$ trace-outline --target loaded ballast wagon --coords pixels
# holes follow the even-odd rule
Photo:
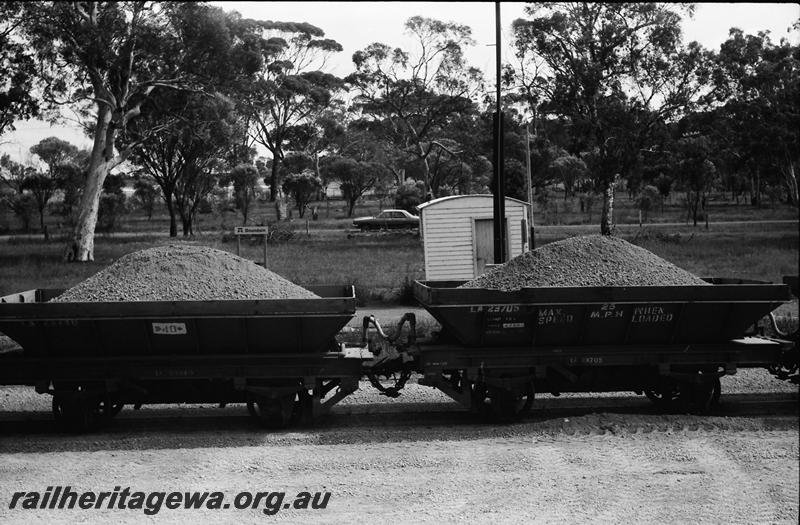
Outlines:
[[[630,391],[644,394],[665,410],[706,411],[720,395],[720,377],[748,367],[771,368],[776,374],[784,369],[784,376],[797,371],[797,347],[788,341],[746,335],[754,324],[781,304],[792,299],[787,285],[738,280],[710,279],[713,286],[530,288],[510,292],[475,288],[458,288],[463,282],[415,282],[414,297],[440,322],[442,329],[435,339],[420,344],[416,355],[422,383],[433,386],[475,411],[487,412],[500,420],[517,418],[529,409],[535,393]]]
[[[308,287],[321,299],[185,301],[90,303],[51,303],[46,301],[62,290],[36,290],[4,297],[0,306],[0,330],[21,344],[24,350],[0,356],[0,384],[25,384],[35,386],[38,392],[52,394],[54,415],[77,427],[89,427],[116,414],[122,406],[161,403],[247,403],[251,413],[269,426],[284,426],[299,409],[305,417],[325,410],[357,388],[363,359],[359,351],[344,351],[333,338],[355,313],[355,298],[352,287]],[[339,390],[335,395],[322,399],[334,389]]]

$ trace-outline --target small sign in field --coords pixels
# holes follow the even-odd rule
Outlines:
[[[263,241],[264,245],[264,267],[267,268],[267,250],[268,230],[268,226],[239,226],[234,228],[234,233],[237,237],[237,255],[241,256],[241,235],[263,235],[264,237]]]
[[[242,226],[240,227],[235,227],[235,235],[268,235],[268,226]]]

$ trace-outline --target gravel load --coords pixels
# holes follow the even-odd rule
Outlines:
[[[311,299],[320,297],[311,292],[250,261],[227,252],[207,247],[187,245],[170,245],[146,249],[125,255],[108,267],[63,293],[52,302],[108,302],[133,301],[212,300],[247,299]]]
[[[462,288],[480,288],[507,291],[513,291],[525,288],[548,287],[641,286],[709,285],[705,281],[657,256],[651,252],[617,237],[596,235],[574,237],[548,244],[514,258],[503,265],[492,268],[482,275],[460,286]]]

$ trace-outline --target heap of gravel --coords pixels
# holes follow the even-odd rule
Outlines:
[[[108,267],[58,296],[53,302],[97,302],[248,299],[304,299],[319,298],[315,294],[250,261],[227,252],[202,246],[182,245],[169,245],[142,250],[125,255]]]
[[[464,288],[481,288],[505,291],[512,291],[524,288],[549,287],[634,286],[709,285],[705,281],[657,256],[649,251],[616,237],[597,235],[589,235],[570,238],[545,245],[531,252],[527,252],[500,266],[492,268],[482,275],[460,286]]]

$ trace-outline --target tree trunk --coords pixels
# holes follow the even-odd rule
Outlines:
[[[113,152],[113,144],[109,144],[108,130],[112,115],[110,110],[101,105],[98,111],[97,124],[94,133],[94,139],[87,176],[82,193],[78,217],[73,231],[72,242],[67,248],[64,260],[79,262],[93,261],[94,235],[98,216],[99,202],[103,183],[110,169],[110,156]]]
[[[165,196],[165,200],[167,208],[170,218],[170,230],[169,237],[177,237],[177,219],[171,194]]]
[[[608,181],[604,182],[603,195],[603,206],[601,218],[601,235],[612,235],[614,230],[613,217],[613,208],[614,194],[616,182],[616,178],[612,181]]]
[[[758,207],[762,206],[761,205],[761,186],[760,167],[756,166],[755,170],[755,174],[752,180],[752,187],[753,195],[752,204]]]
[[[784,174],[784,180],[787,190],[788,198],[791,205],[798,207],[798,184],[796,176],[794,163],[788,161],[786,169],[782,170]]]
[[[349,199],[348,213],[348,217],[352,217],[357,199]]]
[[[39,207],[40,223],[40,229],[43,234],[45,240],[49,240],[48,232],[45,226],[44,221],[44,211],[43,207]]]
[[[183,236],[188,237],[193,235],[192,228],[192,222],[191,217],[185,216],[181,217],[182,224]]]
[[[276,198],[279,164],[278,154],[273,153],[273,159],[271,172],[270,183],[270,201],[274,202]]]
[[[430,167],[428,161],[427,156],[422,157],[423,165],[424,185],[424,189],[423,202],[429,201],[432,197],[433,192],[430,186]]]

